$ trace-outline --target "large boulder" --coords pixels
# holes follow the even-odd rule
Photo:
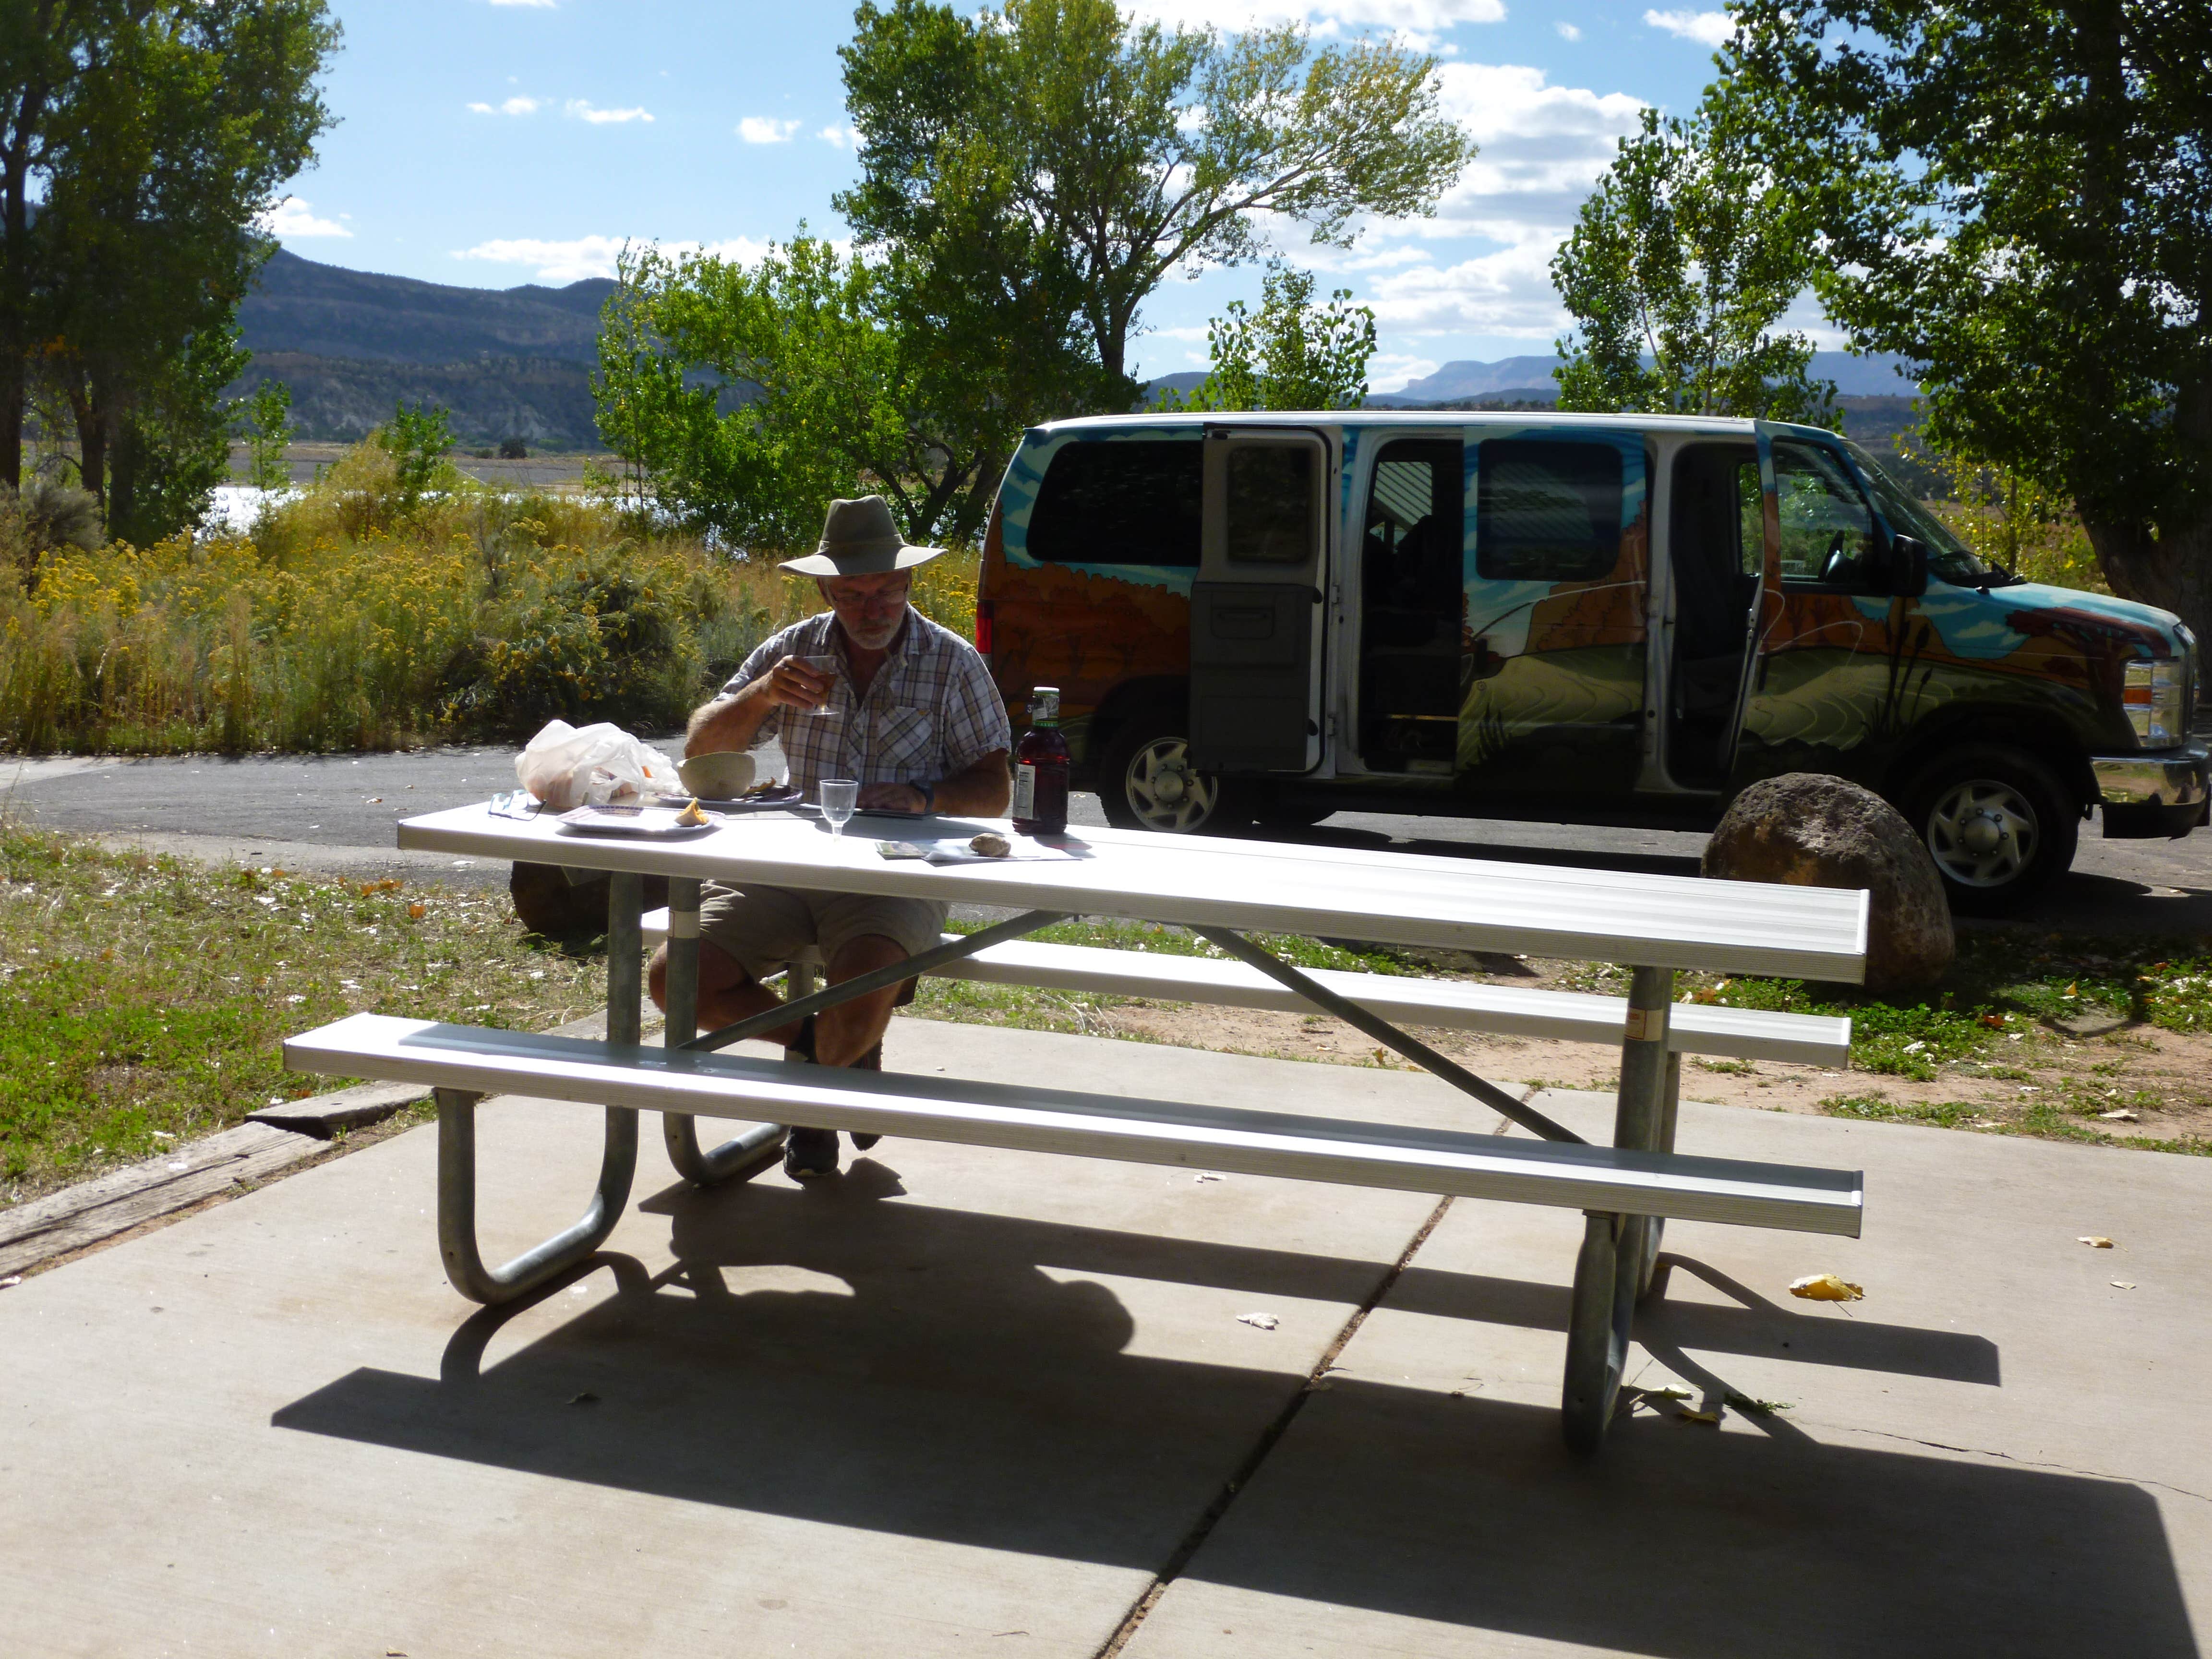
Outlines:
[[[1928,851],[1902,814],[1871,791],[1832,775],[1795,772],[1753,784],[1731,804],[1705,849],[1701,873],[1709,878],[1870,890],[1871,895],[1865,987],[1871,994],[1887,998],[1923,991],[1935,984],[1954,960],[1955,938],[1942,880]]]

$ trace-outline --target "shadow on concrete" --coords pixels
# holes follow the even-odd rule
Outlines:
[[[596,1485],[888,1533],[1158,1571],[1304,1382],[1295,1375],[1127,1354],[1133,1321],[1096,1273],[1358,1303],[1374,1291],[1388,1266],[881,1203],[901,1189],[888,1164],[864,1158],[835,1187],[663,1193],[649,1206],[671,1215],[678,1264],[656,1276],[627,1256],[604,1255],[584,1271],[611,1273],[616,1293],[486,1370],[483,1357],[515,1309],[482,1310],[456,1329],[436,1379],[362,1368],[278,1411],[275,1425]],[[2123,1482],[1887,1449],[1820,1445],[1803,1435],[1686,1431],[1670,1420],[1624,1419],[1603,1458],[1577,1464],[1561,1449],[1556,1413],[1344,1378],[1306,1401],[1291,1429],[1192,1566],[1196,1576],[1276,1593],[1652,1655],[1768,1659],[1776,1654],[2086,1653],[2123,1628],[2130,1655],[2194,1654],[2164,1532],[2152,1498]],[[1796,1316],[1784,1310],[1678,1305],[1653,1316],[1655,1340],[1756,1352],[1797,1326],[1790,1356],[1994,1382],[1995,1352],[1979,1340]],[[1565,1293],[1414,1271],[1400,1279],[1393,1306],[1554,1328]],[[731,1292],[726,1268],[780,1268],[787,1286]]]
[[[1902,1440],[1893,1448],[1821,1443],[1802,1431],[1732,1433],[1650,1414],[1619,1421],[1601,1458],[1578,1464],[1560,1450],[1556,1413],[1539,1407],[1340,1382],[1309,1406],[1192,1564],[1187,1578],[1500,1632],[1499,1652],[1521,1652],[1518,1638],[1675,1659],[2068,1659],[2122,1649],[2137,1659],[2193,1659],[2198,1651],[2153,1496],[2125,1482],[1930,1455]]]

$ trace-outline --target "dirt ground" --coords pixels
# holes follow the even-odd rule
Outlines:
[[[1691,1057],[1685,1061],[1682,1092],[1686,1099],[1816,1115],[1841,1100],[1854,1115],[2114,1142],[2212,1139],[2212,1034],[2176,1034],[2148,1024],[2097,1020],[2075,1031],[2049,1025],[2007,1040],[1989,1064],[1941,1070],[1933,1080],[1776,1063]],[[1414,1069],[1410,1063],[1328,1017],[1193,1005],[1125,1002],[1087,1010],[1085,1026],[1099,1034],[1261,1056]],[[1482,1077],[1558,1087],[1607,1090],[1617,1083],[1617,1053],[1595,1044],[1424,1030],[1417,1035]],[[1530,962],[1521,985],[1545,984],[1562,965]]]

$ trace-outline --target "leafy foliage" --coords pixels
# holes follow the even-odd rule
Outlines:
[[[1897,351],[1920,363],[1938,447],[2002,467],[2072,501],[2115,592],[2175,609],[2202,633],[2212,626],[2212,10],[2166,0],[2116,0],[2094,6],[1978,0],[1933,8],[1893,0],[1743,0],[1723,68],[1763,158],[1803,201],[1824,258],[1814,273],[1822,304],[1864,349]]]
[[[1426,215],[1475,153],[1465,133],[1437,112],[1433,60],[1379,40],[1314,51],[1304,30],[1291,25],[1231,36],[1127,21],[1110,0],[1012,0],[967,17],[928,0],[864,1],[843,57],[848,109],[861,140],[862,180],[835,202],[856,233],[980,295],[994,334],[1048,364],[1064,357],[1079,334],[1103,382],[1095,393],[1102,406],[1127,406],[1126,349],[1143,302],[1172,269],[1243,262],[1263,252],[1261,213],[1303,222],[1319,242],[1349,246],[1361,214]],[[1061,362],[1047,378],[1072,387],[1081,375]]]
[[[289,385],[273,379],[261,381],[239,410],[245,424],[249,458],[248,481],[252,487],[267,492],[280,489],[289,482],[284,458],[295,433],[290,416],[292,397]]]
[[[410,409],[402,402],[395,405],[393,419],[377,432],[374,441],[392,457],[400,511],[410,514],[419,509],[424,496],[434,488],[450,487],[458,482],[459,473],[447,458],[456,444],[447,410],[425,404]]]
[[[321,0],[11,0],[0,23],[0,483],[15,483],[27,375],[44,382],[70,416],[81,481],[101,498],[112,529],[140,540],[154,540],[197,517],[214,478],[223,422],[215,394],[240,363],[231,319],[268,245],[251,230],[283,181],[306,163],[329,118],[313,84],[338,36]]]
[[[1560,407],[1565,410],[1754,416],[1835,425],[1834,385],[1808,379],[1814,346],[1806,335],[1774,331],[1810,275],[1806,221],[1789,190],[1744,155],[1724,112],[1706,109],[1687,122],[1645,110],[1641,134],[1620,139],[1617,157],[1581,208],[1575,228],[1552,262],[1554,283],[1577,325],[1579,338],[1559,342]]]
[[[1166,405],[1197,410],[1328,410],[1359,408],[1367,393],[1367,366],[1376,347],[1376,324],[1371,308],[1351,306],[1349,289],[1334,290],[1325,307],[1312,304],[1315,276],[1272,261],[1264,278],[1261,313],[1254,318],[1243,301],[1233,301],[1209,326],[1210,373],[1186,398],[1168,397]]]
[[[913,319],[896,263],[842,258],[823,240],[802,235],[749,268],[706,255],[672,258],[653,249],[623,258],[620,289],[608,300],[595,385],[603,432],[617,453],[650,481],[659,503],[744,544],[780,550],[811,544],[829,500],[874,489],[886,495],[915,540],[969,539],[981,528],[1004,459],[1019,435],[1020,410],[977,396],[947,343]]]

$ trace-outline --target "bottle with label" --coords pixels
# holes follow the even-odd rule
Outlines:
[[[1030,726],[1019,740],[1014,757],[1012,817],[1013,830],[1024,835],[1060,834],[1066,828],[1069,782],[1070,752],[1059,726],[1060,691],[1054,687],[1037,686],[1030,700]]]

